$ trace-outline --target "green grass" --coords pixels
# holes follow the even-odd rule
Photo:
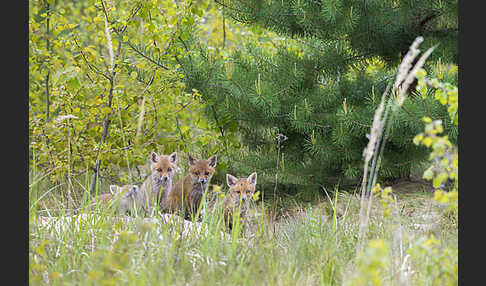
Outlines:
[[[360,202],[352,193],[331,191],[311,204],[303,204],[293,200],[290,207],[275,214],[272,207],[260,201],[256,202],[247,223],[238,226],[242,231],[225,232],[220,213],[206,214],[201,222],[184,232],[181,218],[173,215],[172,222],[166,222],[160,214],[151,218],[121,217],[106,209],[83,211],[71,217],[64,212],[46,212],[45,209],[63,208],[63,199],[58,190],[62,187],[40,190],[41,183],[30,183],[29,253],[29,279],[31,285],[438,285],[457,285],[457,224],[442,212],[429,192],[418,191],[397,193],[397,211],[389,218],[384,218],[380,204],[375,202],[372,209],[366,246],[363,252],[356,252]],[[50,222],[51,226],[42,226],[41,220]],[[439,241],[430,240],[431,235],[435,236]]]

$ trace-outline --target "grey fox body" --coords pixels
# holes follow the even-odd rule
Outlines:
[[[138,186],[129,184],[120,187],[116,185],[110,185],[110,193],[101,194],[95,197],[94,201],[89,206],[91,210],[94,210],[101,207],[113,208],[117,212],[129,215],[139,210],[135,210],[135,208],[139,208],[140,204],[137,200],[139,196],[139,190]]]

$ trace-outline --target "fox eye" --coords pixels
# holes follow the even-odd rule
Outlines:
[[[200,173],[201,172],[197,171],[193,173],[196,175],[199,175]]]
[[[162,172],[162,169],[161,168],[157,168],[156,171],[158,172]]]
[[[167,171],[170,172],[173,170],[170,168],[168,168]]]
[[[239,189],[237,192],[239,195],[241,193]]]
[[[209,175],[209,172],[207,171],[206,170],[205,175]]]

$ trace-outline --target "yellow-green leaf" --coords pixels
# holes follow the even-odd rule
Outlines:
[[[431,168],[430,168],[426,170],[423,175],[423,178],[427,180],[431,180],[432,179],[434,174]]]

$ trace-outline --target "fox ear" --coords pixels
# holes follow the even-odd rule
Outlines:
[[[238,179],[230,174],[226,174],[226,177],[227,185],[230,187],[234,185],[235,185],[235,184],[237,180]]]
[[[257,181],[257,174],[258,173],[254,172],[247,178],[249,179],[247,179],[250,184],[255,185],[256,185]]]
[[[210,166],[214,168],[215,166],[216,168],[217,160],[217,155],[213,155],[207,160],[211,161],[209,163]]]
[[[157,163],[157,162],[159,158],[159,157],[156,153],[152,151],[151,155],[150,156],[151,162],[153,163]]]
[[[190,166],[196,165],[195,164],[196,159],[194,159],[189,153],[188,156],[188,161]]]
[[[178,163],[177,162],[178,157],[177,152],[174,152],[170,154],[169,157],[169,161],[174,164]]]
[[[118,186],[116,185],[110,185],[109,187],[111,195],[112,194],[113,194],[117,192],[117,190]]]

